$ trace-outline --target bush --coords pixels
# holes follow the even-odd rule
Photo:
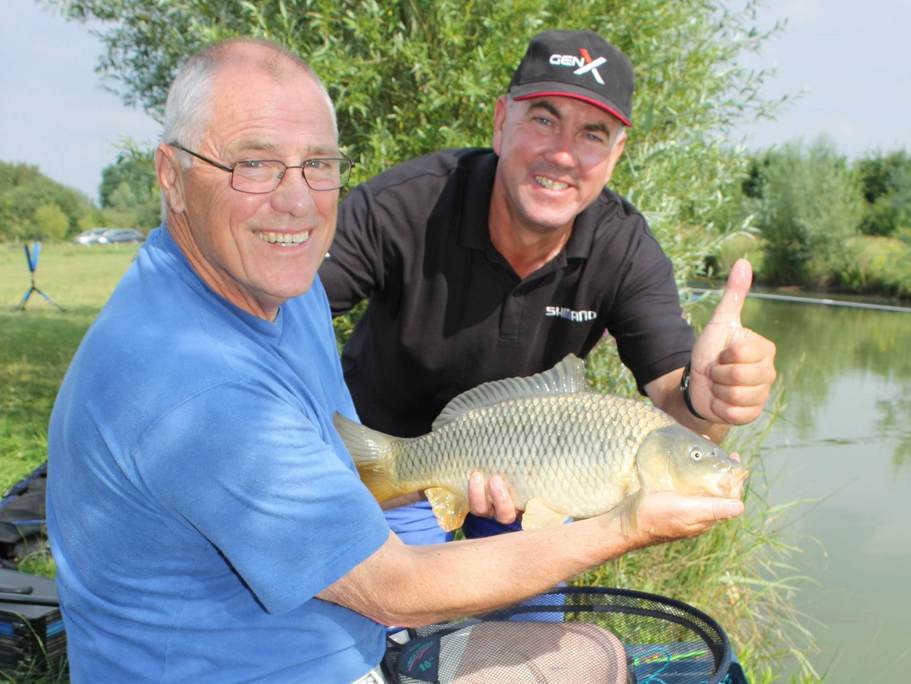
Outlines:
[[[891,236],[902,229],[911,227],[911,157],[903,149],[887,154],[878,153],[859,160],[856,165],[866,203],[864,215],[860,224],[860,231],[867,235]]]
[[[911,244],[895,238],[872,236],[858,236],[847,241],[845,259],[836,274],[837,283],[853,292],[876,294],[906,298],[911,298]]]
[[[30,237],[41,240],[52,239],[58,240],[63,238],[66,234],[69,227],[69,220],[66,214],[62,211],[58,205],[53,203],[39,206],[35,211],[33,215],[32,226],[32,233]]]
[[[33,166],[0,162],[0,242],[24,239],[60,238],[77,231],[82,220],[96,209],[87,197],[50,179]]]
[[[119,154],[116,160],[103,169],[99,192],[104,220],[104,225],[142,228],[147,229],[157,226],[160,220],[160,195],[152,150],[140,150],[128,145]]]
[[[740,258],[746,258],[752,265],[755,279],[761,279],[763,270],[765,243],[758,235],[743,231],[739,231],[728,235],[721,241],[717,258],[717,266],[718,272],[714,275],[727,276],[735,262]]]
[[[860,186],[856,175],[850,171],[844,158],[837,153],[829,140],[821,137],[807,148],[800,142],[786,144],[767,152],[759,164],[758,198],[754,200],[757,226],[766,242],[763,271],[765,277],[778,284],[825,286],[830,274],[845,260],[843,252],[846,240],[856,234],[862,211]]]
[[[764,77],[739,66],[739,52],[758,47],[764,35],[753,26],[753,2],[733,13],[719,0],[643,0],[634,4],[617,0],[515,0],[437,1],[391,0],[275,0],[253,3],[240,0],[172,0],[164,4],[130,0],[113,3],[96,0],[52,0],[72,17],[92,21],[107,49],[98,69],[130,104],[138,103],[159,119],[168,85],[179,63],[194,50],[211,41],[236,36],[258,36],[275,40],[305,58],[323,78],[337,106],[341,143],[356,162],[354,183],[361,181],[401,161],[440,148],[490,144],[493,109],[532,36],[546,28],[592,28],[629,54],[638,78],[630,141],[611,185],[634,201],[651,220],[654,232],[674,260],[680,282],[700,268],[714,236],[719,209],[731,195],[744,161],[726,149],[721,135],[745,113],[766,109],[757,92]]]
[[[903,213],[897,205],[893,196],[889,194],[880,196],[872,203],[866,206],[859,228],[861,233],[872,236],[892,236],[901,227],[903,219]]]

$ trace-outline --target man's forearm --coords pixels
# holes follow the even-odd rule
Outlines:
[[[504,534],[488,538],[422,547],[406,546],[392,533],[379,550],[321,593],[318,597],[345,606],[384,624],[414,626],[491,610],[528,598],[580,573],[636,548],[702,534],[718,521],[742,514],[744,504],[737,499],[685,496],[672,492],[658,492],[643,496],[639,502],[637,530],[624,537],[619,517],[611,513],[551,528]]]
[[[549,589],[560,582],[635,548],[637,540],[621,535],[619,520],[608,515],[557,527],[431,546],[406,546],[392,534],[380,550],[333,585],[320,594],[320,598],[345,605],[385,625],[416,626],[503,607]]]

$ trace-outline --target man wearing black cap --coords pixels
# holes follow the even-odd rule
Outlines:
[[[737,262],[713,319],[697,341],[683,318],[671,264],[650,232],[642,214],[606,186],[623,151],[632,116],[633,71],[627,57],[592,31],[549,31],[535,36],[494,112],[493,149],[450,149],[409,161],[378,176],[352,191],[340,208],[336,238],[320,271],[335,314],[344,313],[366,297],[370,302],[342,354],[345,376],[363,424],[388,433],[410,437],[425,433],[447,402],[458,394],[487,380],[529,375],[550,368],[570,352],[585,357],[607,332],[615,339],[621,359],[634,374],[640,391],[686,426],[720,441],[731,424],[745,424],[759,416],[775,376],[773,343],[740,325],[739,313],[752,276],[748,262]],[[388,512],[391,527],[410,544],[438,541],[442,534],[425,502]],[[470,515],[464,529],[467,536],[481,536],[510,528]],[[505,484],[494,478],[492,492],[498,503],[509,499]]]

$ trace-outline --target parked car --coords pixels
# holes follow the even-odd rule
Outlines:
[[[85,231],[73,238],[72,242],[76,244],[87,245],[97,243],[102,235],[109,229],[105,228],[94,228]]]
[[[139,243],[144,242],[145,236],[141,231],[134,229],[110,229],[105,231],[98,237],[97,242],[100,244],[126,243]]]

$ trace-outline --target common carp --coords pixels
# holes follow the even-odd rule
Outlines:
[[[423,490],[444,530],[460,528],[468,510],[467,483],[472,472],[503,475],[511,486],[515,507],[523,510],[522,527],[526,529],[561,524],[567,517],[586,518],[617,508],[625,531],[636,529],[639,498],[645,493],[671,490],[690,495],[740,497],[748,471],[714,443],[682,426],[666,413],[645,402],[595,392],[586,384],[583,361],[571,354],[548,371],[523,378],[512,378],[484,383],[453,398],[434,422],[431,432],[411,439],[385,435],[336,414],[334,422],[367,487],[379,501]]]

